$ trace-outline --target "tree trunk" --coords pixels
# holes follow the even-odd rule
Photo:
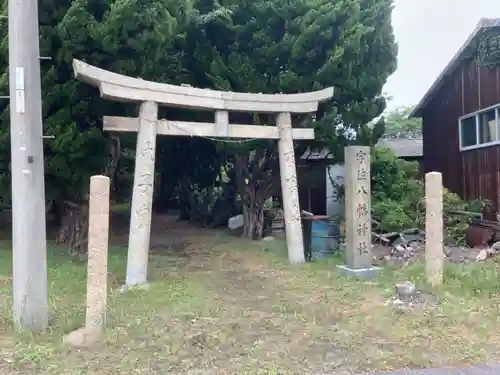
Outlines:
[[[118,133],[110,133],[111,140],[109,148],[108,164],[106,165],[104,173],[105,176],[109,177],[110,181],[111,189],[113,192],[113,183],[121,155],[121,145]]]
[[[83,201],[78,203],[67,201],[60,203],[55,201],[56,216],[59,221],[59,227],[56,239],[56,244],[67,244],[69,247],[68,252],[70,256],[76,256],[83,261],[87,259],[88,247],[89,206],[89,193],[83,194]],[[120,141],[118,135],[113,133],[111,136],[111,141],[109,151],[109,158],[104,173],[110,179],[111,189],[121,154],[121,150]]]
[[[61,222],[56,239],[56,244],[68,244],[68,254],[71,256],[76,256],[83,261],[87,258],[88,232],[88,206],[86,203],[82,204],[77,204],[70,202],[66,202],[67,208]]]
[[[273,169],[275,158],[269,154],[253,152],[251,157],[240,155],[235,155],[235,175],[236,185],[242,201],[244,221],[243,237],[253,239],[262,239],[264,230],[264,204],[267,198],[272,195],[275,184],[275,174],[273,174]]]
[[[247,192],[243,198],[243,210],[244,222],[243,237],[253,239],[261,239],[263,235],[264,225],[264,199],[260,199],[255,189],[248,187]]]

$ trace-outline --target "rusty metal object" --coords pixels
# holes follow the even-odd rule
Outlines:
[[[490,221],[477,219],[473,219],[470,223],[466,235],[466,242],[469,247],[476,248],[484,248],[488,247],[492,242],[497,241],[497,238],[500,237],[500,225],[495,221]]]

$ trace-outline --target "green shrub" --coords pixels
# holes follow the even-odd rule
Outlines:
[[[417,162],[410,162],[396,158],[395,154],[389,149],[383,148],[374,148],[372,156],[371,172],[372,176],[372,217],[380,223],[378,229],[390,232],[418,227],[423,228],[425,224],[425,194],[424,183],[419,177],[419,166]],[[464,201],[456,194],[444,188],[443,195],[443,207],[445,231],[448,238],[463,244],[468,223],[468,217],[461,215],[452,215],[451,212],[458,211],[480,212],[492,203],[487,201]]]
[[[409,162],[396,158],[395,154],[389,149],[383,148],[375,148],[373,152],[371,165],[372,187],[372,217],[380,223],[379,229],[386,231],[398,231],[421,226],[423,217],[422,214],[424,210],[423,204],[424,188],[423,184],[418,178],[418,163],[414,162]]]

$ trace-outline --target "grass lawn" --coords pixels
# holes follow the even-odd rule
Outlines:
[[[500,356],[499,313],[500,279],[494,263],[446,267],[446,285],[437,293],[442,303],[418,312],[400,314],[385,302],[393,295],[395,281],[409,279],[424,289],[422,265],[413,265],[404,270],[387,270],[377,280],[370,282],[345,278],[334,269],[338,259],[294,267],[287,265],[283,241],[253,242],[232,238],[214,231],[178,227],[164,236],[170,242],[153,239],[150,263],[151,290],[121,294],[114,292],[125,278],[126,249],[120,246],[110,249],[110,292],[107,330],[103,342],[87,350],[64,347],[60,341],[63,335],[84,325],[86,265],[72,262],[60,254],[61,249],[52,249],[49,260],[50,300],[52,315],[51,328],[40,334],[14,334],[11,320],[11,258],[10,245],[6,242],[0,244],[0,374],[58,374],[310,374],[425,367],[456,366],[498,360]]]

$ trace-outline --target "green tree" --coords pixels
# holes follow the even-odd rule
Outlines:
[[[396,48],[391,23],[392,0],[345,0],[334,2],[323,0],[310,1],[306,0],[243,0],[237,3],[220,1],[215,7],[224,6],[229,17],[205,24],[189,33],[186,54],[193,57],[185,65],[188,71],[196,75],[198,86],[225,90],[270,93],[292,93],[316,90],[334,85],[336,91],[333,100],[322,105],[315,116],[296,116],[293,126],[313,126],[316,130],[316,142],[297,142],[296,159],[310,146],[319,147],[326,146],[338,154],[346,140],[335,128],[338,124],[354,129],[357,136],[355,142],[373,143],[381,133],[382,122],[378,123],[374,131],[366,125],[385,110],[385,100],[380,91],[396,65]],[[222,148],[232,155],[237,183],[245,214],[245,236],[255,238],[262,236],[263,208],[264,202],[279,186],[278,173],[277,142],[258,140],[237,145],[221,144]],[[233,122],[273,124],[276,119],[260,115],[234,115]],[[213,11],[208,2],[204,6]]]
[[[50,56],[51,60],[42,62],[42,89],[44,134],[55,136],[53,140],[47,140],[45,146],[47,198],[60,204],[67,200],[84,206],[90,175],[98,173],[106,173],[113,177],[114,171],[110,166],[116,166],[116,142],[110,142],[110,135],[102,133],[102,115],[107,114],[133,114],[137,110],[133,106],[123,107],[118,104],[102,100],[97,90],[76,81],[72,71],[72,59],[76,58],[109,70],[153,80],[162,80],[167,70],[171,76],[182,76],[182,70],[177,55],[163,53],[178,41],[179,30],[185,28],[194,14],[191,2],[187,0],[180,2],[173,0],[109,0],[105,1],[85,0],[66,0],[56,3],[50,0],[41,0],[39,4],[40,32],[40,55]],[[3,177],[0,181],[0,195],[7,198],[10,194],[9,158],[9,105],[2,101],[0,109],[0,170]],[[6,92],[8,85],[7,62],[7,38],[3,38],[0,48],[0,64],[4,73],[0,77],[0,92]],[[7,35],[7,22],[2,19],[0,27],[2,35]],[[123,136],[123,142],[133,144],[133,138]],[[1,5],[6,9],[6,1]]]
[[[475,54],[475,58],[479,66],[489,67],[494,69],[500,65],[500,27],[489,27],[484,30],[480,38],[476,48]]]
[[[400,138],[411,139],[420,139],[422,136],[422,122],[420,118],[416,118],[410,117],[413,107],[402,106],[388,113],[385,117],[385,130],[383,138],[388,139],[396,139]]]
[[[106,69],[141,78],[176,84],[187,83],[193,86],[226,90],[271,93],[292,93],[316,90],[329,86],[335,86],[335,96],[330,102],[322,104],[316,116],[296,116],[293,126],[313,126],[316,130],[316,141],[297,143],[297,158],[308,147],[328,147],[338,155],[347,142],[373,144],[383,131],[383,121],[372,127],[366,125],[383,112],[386,104],[380,90],[396,66],[396,49],[391,23],[392,0],[345,0],[334,2],[323,0],[219,0],[184,0],[180,2],[172,0],[66,0],[56,6],[52,0],[42,0],[40,4],[41,54],[53,58],[42,66],[43,103],[45,134],[54,135],[55,139],[46,143],[47,194],[51,199],[81,201],[85,195],[90,174],[106,172],[112,142],[100,129],[103,114],[136,115],[136,108],[103,101],[96,90],[73,80],[71,60],[77,58]],[[170,178],[184,180],[177,174],[183,172],[191,187],[200,188],[216,181],[222,165],[233,166],[227,173],[238,188],[246,217],[245,236],[261,237],[264,200],[279,188],[276,142],[263,140],[241,143],[212,143],[206,140],[172,139],[161,140],[160,155],[161,173],[176,172]],[[2,105],[1,110],[0,169],[6,178],[0,179],[2,193],[8,193],[8,106]],[[275,119],[261,114],[232,114],[232,123],[274,123]],[[205,122],[211,115],[168,110],[168,116]],[[174,149],[189,162],[190,167],[180,171],[177,164],[166,162]],[[0,50],[0,63],[6,72],[7,41],[4,37]],[[134,137],[121,136],[122,148],[134,148]],[[336,127],[341,124],[356,134],[355,139],[348,139]],[[0,79],[0,86],[5,92],[8,77],[5,73]],[[0,27],[6,36],[6,21]]]

